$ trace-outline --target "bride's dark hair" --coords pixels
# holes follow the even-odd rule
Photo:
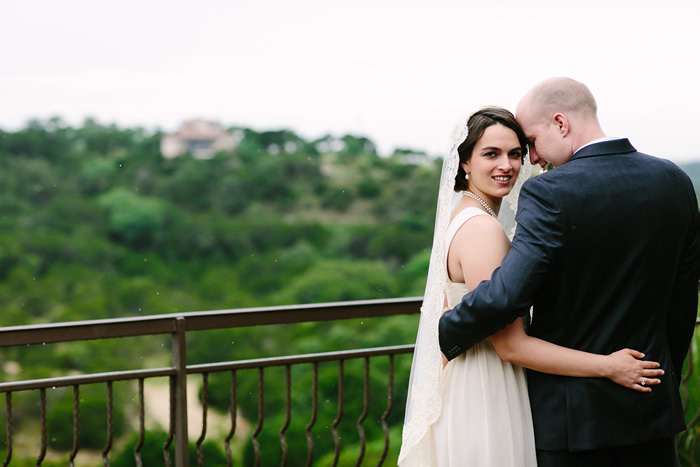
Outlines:
[[[455,182],[454,190],[457,192],[467,190],[469,186],[468,182],[465,178],[466,173],[461,165],[466,162],[471,158],[474,147],[485,131],[488,127],[499,123],[515,132],[521,146],[523,157],[524,159],[527,149],[527,139],[521,128],[516,121],[514,115],[505,108],[495,107],[485,107],[472,114],[467,122],[468,134],[466,138],[458,147],[458,152],[460,160]]]

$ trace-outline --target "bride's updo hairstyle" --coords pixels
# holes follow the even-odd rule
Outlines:
[[[527,151],[527,139],[521,128],[516,121],[514,115],[506,109],[498,107],[485,107],[474,113],[470,116],[467,124],[468,134],[465,140],[458,146],[459,162],[458,172],[455,178],[454,190],[458,192],[466,190],[469,188],[468,180],[464,179],[466,174],[462,166],[465,163],[471,158],[474,147],[482,136],[486,128],[496,124],[500,124],[514,131],[521,145],[522,153],[524,158]]]

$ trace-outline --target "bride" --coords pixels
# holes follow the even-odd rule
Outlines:
[[[451,153],[444,161],[439,191],[435,230],[428,277],[413,360],[399,462],[399,466],[466,466],[523,467],[536,466],[534,436],[524,367],[543,372],[568,376],[609,378],[616,383],[634,390],[648,392],[663,373],[656,362],[643,361],[644,355],[634,350],[624,349],[609,355],[597,355],[565,348],[526,335],[522,320],[517,320],[445,365],[438,343],[438,320],[445,306],[452,307],[470,290],[489,278],[508,251],[510,243],[503,226],[514,231],[514,216],[519,188],[530,173],[531,166],[524,161],[527,140],[511,112],[497,107],[488,107],[475,112],[458,131]],[[643,376],[644,386],[637,384]]]

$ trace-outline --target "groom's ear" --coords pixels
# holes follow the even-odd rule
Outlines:
[[[556,125],[561,136],[564,137],[569,133],[570,129],[570,125],[568,119],[565,115],[560,113],[556,113],[553,117],[553,121],[555,125]]]

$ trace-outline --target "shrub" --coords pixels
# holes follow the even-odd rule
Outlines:
[[[123,188],[115,188],[100,196],[99,204],[108,211],[108,223],[110,232],[114,238],[130,246],[138,248],[149,246],[161,232],[164,220],[164,206],[159,199],[144,197]]]

